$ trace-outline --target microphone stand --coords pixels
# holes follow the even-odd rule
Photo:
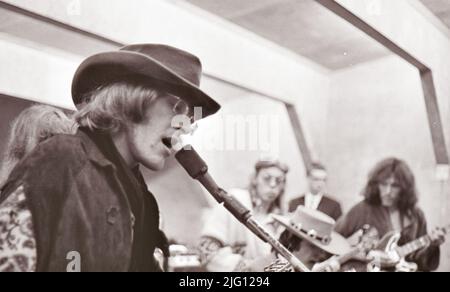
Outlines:
[[[223,204],[226,209],[252,232],[265,242],[269,244],[281,255],[287,260],[296,271],[303,272],[309,272],[310,270],[286,248],[254,218],[250,210],[241,203],[235,198],[224,190],[220,188],[208,172],[208,166],[194,149],[191,145],[186,145],[175,154],[175,158],[188,173],[193,178],[199,181],[220,204]]]
[[[207,172],[197,178],[205,187],[216,200],[219,204],[223,204],[226,209],[252,232],[265,242],[270,244],[275,250],[287,260],[296,271],[301,272],[310,272],[310,270],[286,248],[256,220],[253,217],[251,211],[231,195],[217,185],[209,174]],[[203,183],[207,181],[209,183]]]

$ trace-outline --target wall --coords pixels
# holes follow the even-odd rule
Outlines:
[[[441,25],[438,27],[434,25],[435,19],[429,20],[430,14],[423,12],[424,6],[417,0],[398,0],[394,1],[386,0],[336,0],[341,4],[359,17],[363,19],[377,30],[430,68],[433,72],[439,106],[443,120],[444,130],[446,137],[448,151],[450,154],[450,81],[450,58],[447,57],[450,50],[450,40],[447,33],[443,33]]]
[[[435,177],[435,163],[419,75],[416,69],[397,57],[388,57],[381,60],[361,65],[332,74],[332,93],[328,110],[329,116],[327,146],[326,161],[330,171],[329,189],[344,202],[345,211],[361,199],[360,193],[366,181],[369,170],[381,159],[392,156],[406,160],[415,174],[420,198],[420,206],[425,212],[430,228],[447,224],[450,210],[449,189],[449,182],[438,182]],[[441,270],[450,270],[450,250],[447,243],[443,248]]]
[[[1,38],[0,43],[0,92],[12,96],[18,97],[37,102],[49,104],[69,109],[75,109],[70,94],[71,79],[81,58],[34,44],[29,44],[26,40],[10,38]]]
[[[443,32],[442,27],[434,25],[436,19],[429,13],[424,11],[423,5],[417,0],[335,0],[345,7],[430,68],[432,70],[436,89],[437,99],[441,114],[448,153],[450,153],[450,60],[447,55],[450,50],[450,40],[447,33]],[[420,117],[418,120],[424,121],[421,111],[425,111],[423,100],[417,98],[420,89],[416,73],[412,73],[412,70],[400,69],[402,65],[395,65],[393,71],[386,70],[384,80],[392,78],[397,79],[396,89],[403,94],[395,95],[404,100],[400,103],[394,102],[392,106],[396,105],[405,113],[396,119],[396,123],[403,123],[404,127],[399,131],[393,132],[399,136],[388,135],[393,142],[389,152],[396,152],[410,159],[417,174],[419,187],[422,194],[422,205],[428,216],[431,227],[448,223],[448,216],[450,209],[450,190],[449,181],[437,183],[434,177],[434,160],[430,160],[429,146],[424,145],[430,142],[429,130],[425,131],[425,124],[420,125],[413,113]],[[367,73],[372,84],[383,70],[373,71],[361,69],[362,72],[347,73],[348,77],[352,77],[360,81],[360,73]],[[450,243],[446,243],[443,250],[441,270],[450,270]],[[374,102],[386,94],[399,93],[388,88],[384,93],[380,91],[378,96],[372,94],[372,108],[379,104]],[[368,121],[367,126],[375,126],[374,131],[382,125],[378,123],[373,123],[374,115],[366,112],[368,114],[363,120]],[[355,113],[350,103],[344,111],[348,114]],[[330,106],[331,111],[336,104],[336,94],[334,96],[335,101]],[[358,175],[362,170],[354,170],[353,174]],[[399,142],[400,137],[406,138],[403,142]],[[357,94],[346,92],[356,98]],[[393,72],[402,73],[395,77]],[[417,89],[417,93],[412,92],[411,88]],[[333,89],[336,85],[336,78],[333,82]],[[406,124],[405,122],[408,116],[415,118],[410,118]],[[407,72],[409,80],[404,76]],[[338,81],[343,78],[336,77]],[[368,88],[372,88],[369,83]],[[367,161],[365,157],[362,161]],[[345,116],[344,112],[341,116]]]

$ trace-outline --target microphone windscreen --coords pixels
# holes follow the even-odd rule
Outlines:
[[[188,173],[192,178],[197,179],[201,176],[208,172],[208,167],[204,160],[203,160],[191,145],[189,145],[178,151],[175,155],[175,157],[177,160]]]

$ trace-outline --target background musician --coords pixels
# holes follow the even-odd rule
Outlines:
[[[387,158],[378,163],[370,173],[365,187],[363,192],[364,200],[356,205],[337,223],[336,231],[346,237],[351,235],[366,224],[376,228],[381,237],[392,231],[401,232],[401,237],[399,243],[400,246],[427,234],[427,223],[423,212],[417,205],[418,199],[414,176],[408,165],[402,160],[395,158]],[[406,260],[416,263],[420,271],[429,271],[437,269],[439,265],[440,252],[439,247],[444,241],[444,235],[442,231],[436,229],[432,237],[436,239],[431,242],[428,247],[422,249],[408,256]]]

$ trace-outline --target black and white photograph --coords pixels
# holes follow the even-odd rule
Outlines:
[[[174,288],[276,288],[275,273],[281,272],[450,272],[450,2],[444,0],[0,0],[0,272],[155,272],[167,274]]]

